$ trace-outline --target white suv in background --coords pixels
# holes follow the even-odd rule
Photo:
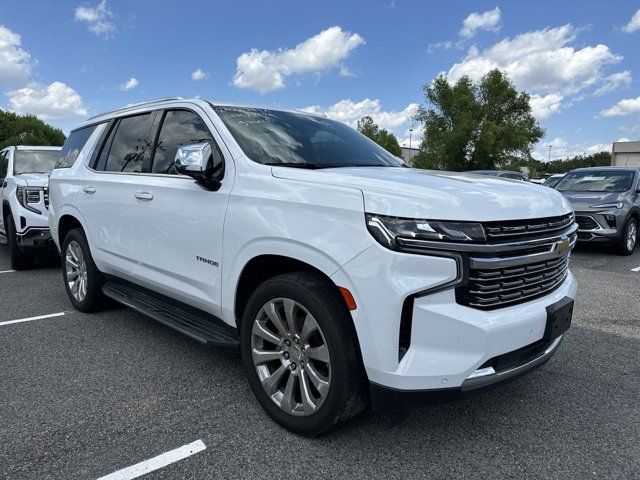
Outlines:
[[[428,400],[434,396],[463,395],[523,374],[547,361],[557,350],[570,322],[577,285],[567,266],[577,232],[572,209],[563,196],[553,190],[521,182],[477,175],[428,171],[400,167],[400,161],[350,127],[320,116],[294,111],[245,107],[197,100],[167,99],[120,109],[88,120],[71,133],[50,180],[50,227],[63,256],[63,275],[71,303],[82,312],[97,309],[108,296],[206,344],[240,347],[248,380],[260,404],[276,422],[300,434],[318,435],[372,405],[374,409],[397,409]]]
[[[0,151],[0,202],[2,209],[0,220],[0,235],[6,237],[10,253],[11,265],[12,269],[22,269],[31,266],[37,256],[56,252],[49,233],[48,212],[48,175],[59,157],[60,147],[38,146],[10,146]]]

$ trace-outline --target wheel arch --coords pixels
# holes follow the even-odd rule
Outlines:
[[[84,232],[84,227],[81,221],[75,216],[71,214],[67,213],[62,215],[58,221],[57,230],[57,235],[60,248],[62,248],[63,243],[66,236],[69,231],[75,228],[81,228]]]

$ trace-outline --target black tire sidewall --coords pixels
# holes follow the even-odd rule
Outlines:
[[[9,249],[11,265],[11,269],[20,270],[30,267],[32,263],[32,259],[25,254],[20,248],[17,243],[17,235],[15,227],[14,219],[11,213],[7,217],[5,226],[5,230],[7,235],[7,241]]]
[[[242,361],[252,390],[267,413],[279,424],[296,433],[307,436],[315,436],[327,431],[345,417],[345,406],[349,400],[350,392],[357,385],[349,385],[350,381],[349,369],[362,369],[359,355],[352,355],[358,347],[352,343],[354,339],[349,335],[348,329],[341,328],[352,322],[347,311],[336,298],[332,298],[331,290],[316,289],[312,292],[304,282],[296,281],[295,276],[289,274],[276,277],[266,282],[256,289],[246,306],[241,327],[241,345]],[[289,298],[301,304],[313,315],[321,329],[328,347],[331,365],[331,385],[326,398],[317,412],[307,417],[298,417],[290,415],[281,410],[264,391],[254,367],[251,352],[251,338],[253,322],[262,305],[275,298]]]
[[[65,287],[69,298],[74,307],[83,312],[91,312],[100,308],[103,303],[103,296],[102,292],[103,278],[101,273],[97,268],[92,258],[86,237],[81,229],[73,229],[68,232],[64,239],[61,253],[62,261],[62,274]],[[67,281],[66,272],[66,263],[65,258],[68,245],[74,240],[78,243],[82,251],[87,270],[87,294],[82,301],[76,300],[71,292]]]

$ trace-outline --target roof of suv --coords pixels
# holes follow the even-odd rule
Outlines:
[[[211,101],[198,98],[169,97],[133,104],[98,114],[91,117],[76,127],[75,129],[109,120],[120,115],[133,113],[137,111],[144,111],[149,109],[149,107],[163,108],[174,104],[187,103],[198,104],[202,106],[206,104],[214,106],[221,106],[264,109],[288,112],[300,113],[314,116],[327,117],[320,113],[291,109],[270,105],[263,105],[243,104],[231,102],[219,101]]]
[[[12,147],[18,150],[61,150],[62,147],[54,146],[36,146],[21,145],[17,146],[11,146],[7,148],[10,148]]]
[[[597,171],[608,170],[615,171],[613,170],[622,171],[628,171],[635,172],[640,170],[640,167],[633,167],[611,166],[602,166],[600,167],[587,167],[579,168],[571,170],[571,172],[592,171]]]

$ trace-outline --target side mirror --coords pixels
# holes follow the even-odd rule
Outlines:
[[[220,189],[223,170],[223,157],[216,145],[212,146],[211,142],[202,142],[202,143],[186,145],[181,146],[177,149],[174,164],[177,171],[181,174],[187,175],[195,179],[198,184],[207,189],[214,191]]]

